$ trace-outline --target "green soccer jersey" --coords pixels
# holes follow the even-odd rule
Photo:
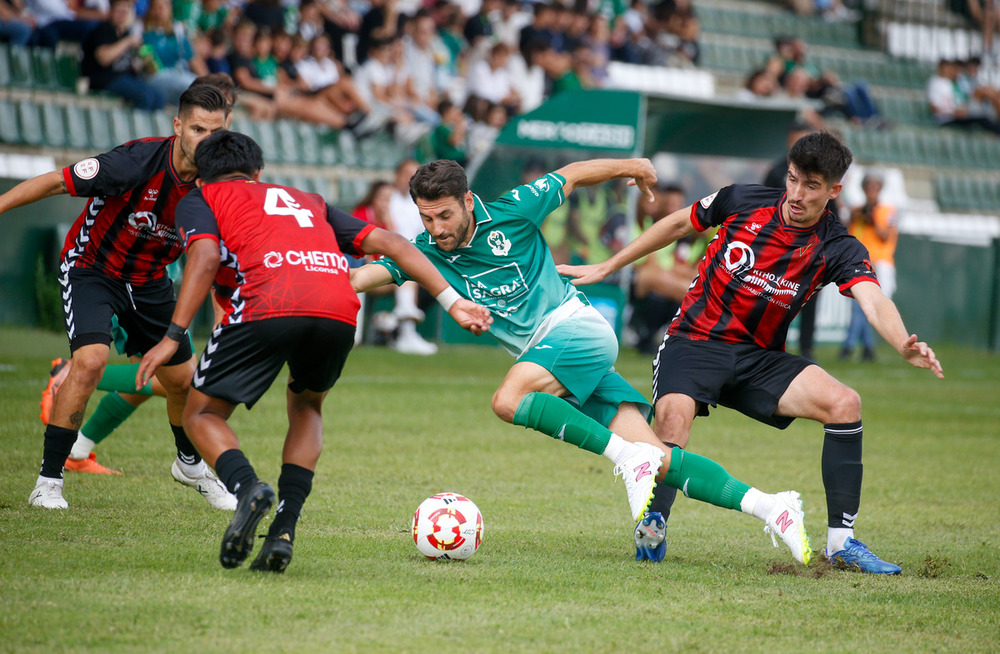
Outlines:
[[[533,335],[548,319],[557,320],[570,311],[554,313],[559,307],[569,304],[587,304],[585,296],[558,274],[540,227],[545,217],[565,201],[562,188],[566,180],[556,173],[549,173],[533,182],[516,187],[493,202],[485,203],[476,195],[473,213],[474,229],[470,243],[451,252],[439,250],[429,232],[424,231],[413,240],[415,244],[462,296],[488,308],[495,319],[489,331],[513,354],[519,355],[528,345]],[[410,278],[391,260],[384,258],[376,262],[389,270],[398,285]]]

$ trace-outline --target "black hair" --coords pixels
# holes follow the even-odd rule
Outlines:
[[[463,168],[456,162],[452,160],[438,160],[419,167],[409,182],[410,196],[415,201],[419,199],[432,201],[447,197],[453,197],[461,201],[469,190],[467,177]]]
[[[209,112],[222,112],[227,116],[230,111],[230,104],[224,93],[212,84],[200,83],[193,83],[180,95],[178,110],[178,117],[185,117],[193,108],[197,107]]]
[[[805,135],[797,140],[790,150],[787,160],[789,164],[794,164],[800,172],[807,175],[818,174],[830,185],[836,184],[840,182],[853,160],[853,155],[849,148],[838,138],[828,131],[821,131]]]
[[[216,182],[220,177],[234,173],[240,173],[252,177],[264,167],[262,149],[252,138],[242,133],[225,130],[221,130],[212,134],[199,143],[195,151],[194,162],[204,183]]]
[[[237,89],[234,81],[229,74],[222,72],[211,73],[198,77],[191,83],[191,87],[199,85],[206,85],[214,87],[223,93],[227,100],[228,108],[227,113],[232,110],[236,100],[237,93]],[[215,32],[221,32],[220,29]]]

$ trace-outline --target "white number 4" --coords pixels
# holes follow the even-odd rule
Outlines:
[[[278,187],[268,187],[263,210],[269,215],[294,217],[300,227],[313,227],[312,219],[313,214],[309,209],[305,209],[290,195],[286,189]]]

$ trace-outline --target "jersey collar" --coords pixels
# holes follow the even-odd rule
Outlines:
[[[170,145],[167,156],[168,162],[168,167],[175,183],[179,186],[194,186],[197,178],[187,181],[183,180],[175,168],[173,162],[174,147],[178,147],[178,138],[175,134],[174,136],[169,137]]]

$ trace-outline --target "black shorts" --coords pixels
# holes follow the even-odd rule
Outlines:
[[[129,356],[141,355],[161,341],[171,321],[175,305],[174,285],[167,276],[155,281],[140,285],[132,285],[109,277],[99,271],[87,268],[72,267],[60,276],[65,323],[71,352],[83,346],[93,344],[111,345],[112,316],[117,316],[118,323],[128,336],[124,352]],[[171,359],[163,365],[169,366],[181,364],[189,360],[194,352],[186,339]]]
[[[304,391],[325,392],[333,386],[339,377],[354,343],[355,326],[328,318],[295,316],[274,318],[243,323],[223,325],[214,329],[194,375],[192,387],[205,394],[235,404],[244,403],[250,409],[270,387],[287,361],[290,369],[289,389],[297,393]]]
[[[669,337],[658,352],[654,362],[653,390],[654,404],[664,395],[675,393],[686,395],[699,402],[698,415],[707,416],[709,406],[715,407],[719,404],[739,411],[761,422],[783,429],[792,423],[794,418],[774,415],[780,398],[796,376],[813,363],[802,357],[781,351],[767,350],[753,344],[736,344]]]

